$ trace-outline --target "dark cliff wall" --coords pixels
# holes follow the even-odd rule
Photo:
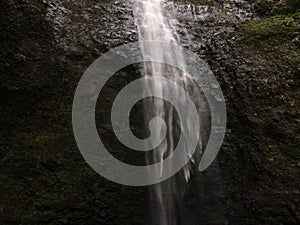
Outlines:
[[[81,53],[65,52],[57,47],[58,43],[54,40],[52,24],[46,18],[47,9],[51,1],[1,1],[1,120],[0,205],[0,224],[126,224],[142,224],[144,219],[143,212],[144,190],[124,187],[105,180],[93,171],[86,163],[78,150],[72,133],[71,116],[72,100],[77,83],[87,67],[100,53],[83,49]],[[117,86],[126,80],[119,81],[110,88],[107,97],[111,97],[117,90]],[[121,148],[116,144],[111,142],[110,148]],[[107,49],[99,45],[100,50],[103,54]]]
[[[96,1],[84,1],[68,6],[74,12],[66,27],[73,25],[84,24],[92,30],[95,26],[97,31],[105,30],[100,36],[95,35],[90,38],[84,38],[81,28],[61,29],[57,34],[53,28],[53,23],[46,15],[52,1],[3,1],[1,3],[1,103],[0,220],[1,224],[147,224],[147,190],[143,188],[132,188],[120,186],[105,180],[88,167],[82,158],[77,148],[72,134],[71,119],[72,98],[77,84],[83,72],[92,61],[110,48],[136,39],[131,21],[126,29],[120,29],[121,24],[126,24],[130,19],[122,7],[116,6],[108,1],[97,1],[99,8],[91,10]],[[192,49],[205,59],[220,81],[227,100],[229,118],[226,139],[218,160],[221,170],[221,178],[225,185],[226,194],[215,198],[224,205],[224,218],[231,224],[296,224],[300,223],[299,212],[299,137],[300,118],[299,113],[299,92],[300,62],[299,29],[300,15],[294,6],[281,7],[277,1],[253,1],[252,13],[262,17],[254,21],[242,22],[231,18],[222,22],[217,19],[202,23],[189,18],[181,20],[192,34],[193,41],[200,44]],[[108,106],[121,86],[137,75],[134,68],[127,68],[107,89],[107,94],[100,101]],[[117,157],[126,159],[123,153],[118,152],[122,147],[111,138],[113,134],[106,127],[108,117],[99,111],[100,129],[110,149],[116,150]],[[214,5],[224,14],[229,10],[221,6],[222,1],[192,1],[196,3]],[[268,8],[273,8],[272,13],[265,13]],[[70,35],[78,29],[79,34]],[[61,37],[69,37],[63,41]]]

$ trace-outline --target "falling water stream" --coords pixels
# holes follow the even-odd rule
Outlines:
[[[165,17],[162,8],[164,0],[137,0],[136,22],[138,28],[139,38],[140,41],[147,40],[152,40],[172,43],[181,48],[179,37],[175,32],[175,28],[172,22],[176,19]],[[171,68],[165,65],[153,62],[149,62],[144,65],[144,76],[162,76],[181,84],[186,89],[188,85],[187,80],[187,75],[182,71],[175,68]],[[168,154],[170,149],[174,149],[174,134],[175,130],[173,118],[173,107],[168,107],[160,100],[155,99],[153,103],[154,103],[155,116],[164,117],[169,121],[170,130],[169,134],[168,141],[164,143],[161,150],[158,155],[155,156],[157,160],[162,161],[164,154]],[[166,57],[171,61],[184,63],[184,59],[182,54],[179,55],[175,53],[174,49],[160,46],[141,43],[142,54],[151,58],[161,59],[163,61]],[[154,90],[149,90],[162,98],[169,90],[163,87],[162,82],[156,81]],[[190,172],[188,168],[184,168],[184,173],[185,179],[188,180],[190,176]],[[185,105],[186,99],[182,96],[177,96],[179,97],[178,101]],[[179,93],[171,93],[174,94],[179,95]],[[163,163],[160,168],[163,169]]]
[[[163,8],[164,4],[164,0],[137,0],[134,4],[134,9],[135,21],[138,29],[139,41],[152,40],[171,43],[181,49],[180,40],[175,28],[176,20],[166,15]],[[151,208],[154,209],[152,217],[153,224],[168,225],[172,225],[181,224],[180,219],[184,186],[187,184],[191,174],[191,165],[186,165],[179,174],[165,182],[155,185],[151,193]],[[156,81],[154,87],[150,91],[156,96],[161,96],[161,98],[154,98],[145,104],[145,115],[152,111],[152,116],[163,118],[167,126],[167,138],[153,152],[147,156],[147,163],[150,164],[160,162],[157,172],[161,174],[165,166],[163,162],[164,158],[171,154],[176,146],[180,132],[180,123],[172,106],[162,100],[164,95],[175,95],[179,103],[184,106],[186,99],[178,93],[168,93],[169,91],[160,81]],[[174,81],[179,84],[186,90],[191,89],[188,80],[188,76],[185,72],[160,63],[148,62],[144,64],[144,76],[159,77],[163,77]],[[145,43],[141,43],[141,50],[144,57],[160,59],[167,59],[172,62],[179,62],[184,65],[184,59],[183,54],[176,54],[173,48],[166,49],[161,46],[153,46]],[[192,123],[192,117],[188,116],[185,119],[187,124]],[[160,137],[161,128],[156,126],[156,135]],[[192,152],[186,152],[186,157],[191,157]]]

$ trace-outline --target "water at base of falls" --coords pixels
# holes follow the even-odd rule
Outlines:
[[[163,159],[167,157],[175,148],[180,134],[180,126],[176,112],[171,105],[162,100],[164,95],[171,94],[176,96],[180,104],[185,105],[185,98],[177,93],[169,93],[164,87],[161,82],[156,82],[154,87],[149,92],[162,97],[160,98],[153,98],[145,104],[146,121],[149,121],[149,116],[163,118],[167,126],[167,137],[152,153],[147,155],[147,164],[160,163],[159,167],[156,172],[161,174],[164,168]],[[153,224],[160,225],[169,225],[184,224],[179,220],[180,216],[184,189],[191,175],[191,165],[186,165],[181,172],[172,178],[162,183],[154,185],[151,194]],[[175,27],[176,19],[165,16],[163,9],[164,0],[137,0],[133,2],[134,6],[134,13],[136,25],[138,29],[139,41],[150,40],[168,42],[176,45],[181,49],[179,37],[176,33]],[[180,71],[164,64],[152,62],[144,63],[143,76],[161,76],[176,82],[186,90],[191,88],[188,81],[188,78],[184,71]],[[175,55],[173,49],[156,48],[142,43],[140,47],[144,57],[173,60],[174,61],[184,63],[184,59],[183,55]],[[160,136],[160,127],[156,127],[157,135]],[[191,118],[187,116],[187,123],[192,123]],[[193,154],[186,151],[187,156]]]

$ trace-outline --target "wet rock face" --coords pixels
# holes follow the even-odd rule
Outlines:
[[[129,1],[117,1],[113,3],[106,1],[69,1],[53,0],[48,3],[47,18],[53,25],[53,33],[56,46],[66,52],[79,51],[82,49],[88,49],[97,53],[102,53],[112,48],[128,42],[136,40],[136,31]]]
[[[4,149],[1,153],[1,179],[5,185],[1,186],[1,193],[5,195],[0,203],[0,223],[7,224],[140,224],[150,224],[147,214],[147,190],[116,185],[101,178],[88,167],[79,153],[73,138],[71,123],[72,98],[78,81],[85,70],[96,58],[113,47],[138,39],[130,1],[97,1],[90,0],[74,1],[50,0],[46,1],[8,1],[9,18],[3,18],[4,24],[13,24],[4,28],[6,40],[4,51],[8,52],[3,59],[4,77],[1,91],[5,111],[0,123],[5,125],[3,143]],[[241,27],[240,22],[253,20],[252,6],[246,1],[223,0],[216,6],[202,6],[169,1],[165,5],[168,13],[173,14],[178,21],[176,28],[183,45],[196,53],[208,63],[221,85],[227,101],[228,119],[228,129],[222,150],[215,164],[206,172],[192,179],[189,188],[186,192],[187,208],[193,208],[195,213],[186,215],[195,225],[202,218],[202,224],[299,224],[299,170],[296,163],[299,138],[295,135],[299,121],[299,102],[297,97],[299,80],[295,75],[299,64],[299,55],[294,50],[299,45],[296,24],[295,32],[290,18],[284,20],[281,34],[274,33],[265,23],[260,26],[264,29],[258,31],[251,27]],[[107,94],[99,100],[108,106],[119,89],[138,76],[138,67],[132,67],[119,73],[107,87]],[[107,123],[109,116],[99,110],[100,130],[113,152],[123,149],[116,142]],[[277,42],[273,40],[281,36],[285,37]],[[127,158],[121,154],[116,156],[122,159]]]
[[[135,224],[143,224],[145,219],[144,212],[146,207],[140,207],[145,200],[145,189],[134,189],[115,184],[103,179],[91,169],[86,164],[79,152],[72,134],[71,120],[72,100],[77,83],[89,64],[101,54],[110,48],[135,38],[135,35],[127,35],[129,24],[124,30],[126,18],[131,14],[124,11],[122,4],[115,3],[115,8],[103,1],[96,7],[93,1],[76,2],[63,1],[1,1],[1,9],[6,10],[1,16],[1,47],[1,104],[3,108],[1,120],[1,149],[0,176],[1,182],[0,193],[1,197],[0,206],[0,224]],[[127,79],[116,79],[119,80],[109,87],[108,95],[114,95],[118,85],[126,84]],[[106,134],[107,143],[114,150],[121,148],[118,144],[111,142]],[[96,33],[97,29],[106,31],[103,35],[105,39]],[[95,18],[93,24],[88,25],[87,19]],[[117,36],[111,29],[121,30]],[[107,132],[102,127],[100,131]],[[125,16],[120,19],[120,14]],[[126,77],[130,77],[126,71]]]
[[[99,48],[103,47],[107,49],[132,41],[137,40],[136,33],[136,28],[134,22],[132,8],[134,2],[121,0],[111,3],[104,1],[70,1],[66,2],[59,0],[53,0],[46,3],[48,4],[46,18],[53,24],[53,32],[56,46],[67,51],[71,51],[80,48],[85,48],[99,52]],[[179,22],[178,24],[178,33],[189,35],[204,33],[205,34],[210,31],[203,32],[197,31],[193,32],[193,29],[200,28],[194,24],[230,24],[235,23],[253,18],[251,11],[251,5],[244,1],[230,1],[224,1],[221,8],[189,4],[184,4],[177,2],[168,1],[164,4],[168,14],[173,14]],[[189,42],[186,36],[185,42]],[[208,41],[211,38],[205,37]],[[196,44],[200,44],[198,39]],[[185,30],[189,30],[188,34]],[[184,40],[184,36],[180,37]]]
[[[203,22],[210,23],[208,22],[219,23],[227,23],[229,22],[234,23],[245,20],[251,20],[254,16],[252,12],[252,8],[251,4],[247,1],[241,0],[227,0],[220,2],[216,1],[212,1],[211,5],[205,4],[195,4],[187,3],[183,4],[182,1],[166,1],[166,7],[172,10],[172,12],[176,13],[179,18],[185,20],[189,19],[190,21],[197,22]]]

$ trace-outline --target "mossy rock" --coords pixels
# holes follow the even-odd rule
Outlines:
[[[265,163],[269,165],[269,173],[261,175],[264,181],[264,187],[267,183],[271,188],[274,182],[281,187],[292,183],[286,181],[288,175],[297,169],[297,163],[300,159],[300,113],[299,102],[300,70],[300,43],[299,39],[300,25],[300,12],[289,15],[281,15],[252,21],[243,23],[239,26],[239,31],[243,36],[238,42],[238,46],[244,54],[257,68],[250,71],[239,69],[242,74],[241,80],[246,86],[239,88],[244,99],[250,117],[253,124],[253,132],[259,141],[257,143],[265,158]]]

